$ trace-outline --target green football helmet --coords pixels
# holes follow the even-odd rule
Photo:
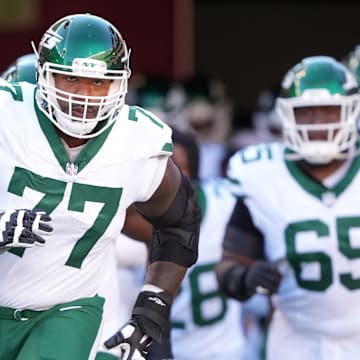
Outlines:
[[[18,57],[6,70],[5,70],[1,76],[4,79],[11,82],[18,82],[25,81],[36,85],[36,54],[31,53]]]
[[[54,124],[64,133],[76,138],[90,138],[98,135],[104,131],[116,120],[119,109],[123,106],[128,86],[128,82],[131,72],[129,66],[130,53],[123,38],[115,26],[100,17],[89,14],[75,14],[60,19],[47,30],[40,41],[38,49],[38,91],[37,100],[40,108]],[[60,74],[81,77],[112,80],[107,96],[88,96],[75,94],[55,88],[54,74]],[[73,115],[71,110],[74,105],[83,107],[84,111],[81,117]],[[97,115],[93,117],[87,117],[87,110],[89,106],[97,108]],[[60,108],[59,101],[68,103],[68,110],[64,111]]]
[[[358,85],[354,76],[343,64],[328,56],[316,56],[306,58],[293,67],[285,76],[282,82],[280,94],[276,101],[276,110],[282,122],[285,145],[295,153],[288,156],[292,159],[303,159],[310,163],[317,164],[326,164],[335,159],[341,159],[349,156],[349,152],[358,138],[357,129],[357,123],[360,111],[360,96],[358,92]],[[341,115],[338,123],[306,124],[297,124],[294,112],[295,108],[310,106],[341,106]],[[317,131],[327,131],[327,139],[321,140],[312,140],[308,133]]]

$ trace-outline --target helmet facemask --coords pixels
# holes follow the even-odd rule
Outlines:
[[[107,71],[107,74],[102,75],[97,71],[92,72],[88,70],[84,71],[80,69],[76,71],[74,67],[54,65],[55,64],[45,63],[39,72],[39,93],[46,105],[42,109],[53,123],[62,131],[68,135],[80,138],[90,138],[98,135],[111,125],[116,118],[117,113],[124,103],[128,84],[129,72],[125,71]],[[112,80],[109,89],[107,96],[88,96],[79,94],[75,94],[55,88],[54,74],[58,74]],[[106,125],[100,127],[99,131],[93,132],[98,123],[107,120]],[[77,108],[77,115],[73,114],[73,110]],[[78,115],[82,112],[82,115]]]
[[[357,139],[357,129],[356,125],[360,110],[360,106],[359,95],[354,95],[345,97],[339,96],[323,100],[319,99],[310,101],[305,98],[303,101],[299,99],[277,99],[277,110],[279,115],[283,120],[283,128],[284,140],[288,148],[296,153],[289,156],[293,159],[305,159],[308,163],[321,164],[328,163],[334,159],[347,158],[347,150],[353,146]],[[305,124],[297,124],[294,109],[307,106],[340,106],[340,118],[337,123]],[[312,140],[310,134],[327,131],[327,135],[326,139],[320,140]]]
[[[286,145],[293,153],[287,155],[288,160],[298,160],[303,159],[309,163],[316,164],[326,164],[337,159],[344,159],[349,157],[349,152],[353,147],[358,137],[357,130],[357,124],[360,112],[360,95],[354,91],[349,94],[345,92],[330,90],[335,87],[332,82],[329,90],[321,85],[302,89],[294,96],[284,97],[279,97],[276,102],[276,109],[278,114],[282,121],[284,141]],[[301,124],[296,120],[295,109],[299,108],[314,107],[322,107],[324,106],[329,107],[336,106],[340,107],[340,116],[337,122],[330,121],[328,122]],[[357,89],[356,81],[352,78],[344,80],[342,86]],[[315,61],[318,61],[325,57],[314,57]]]

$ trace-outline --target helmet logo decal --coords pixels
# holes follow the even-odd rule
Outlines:
[[[51,50],[52,49],[56,46],[57,43],[63,40],[63,38],[58,34],[50,30],[48,30],[44,35],[41,40],[39,45],[40,47],[44,47]]]
[[[107,69],[107,64],[103,61],[97,60],[89,58],[74,58],[72,64],[72,68],[74,73],[82,76],[102,76],[106,73]]]

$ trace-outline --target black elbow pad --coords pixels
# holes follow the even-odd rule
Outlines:
[[[181,184],[173,202],[168,209],[162,216],[154,218],[152,217],[145,217],[153,226],[153,236],[150,251],[149,259],[151,263],[157,261],[169,261],[188,268],[196,262],[198,255],[199,232],[201,219],[201,210],[197,200],[195,192],[192,186],[186,176],[182,174],[182,179]]]

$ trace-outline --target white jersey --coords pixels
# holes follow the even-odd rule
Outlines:
[[[220,293],[214,271],[214,266],[221,256],[222,242],[226,225],[235,203],[235,199],[224,186],[224,180],[209,180],[198,188],[197,192],[202,211],[202,219],[200,231],[199,254],[197,262],[189,270],[173,303],[171,313],[172,326],[171,333],[171,343],[174,356],[176,360],[241,359],[244,339],[241,326],[241,306],[239,302],[225,297]]]
[[[273,321],[280,319],[286,320],[288,330],[304,334],[309,338],[316,339],[317,347],[326,346],[326,341],[320,341],[318,336],[336,340],[352,337],[360,332],[360,178],[359,170],[360,158],[355,158],[345,177],[331,188],[323,185],[304,174],[293,162],[284,160],[284,147],[278,143],[256,145],[238,152],[230,159],[228,175],[233,185],[233,190],[236,196],[243,197],[255,226],[263,233],[265,252],[267,260],[278,263],[283,276],[278,292],[272,299],[279,316],[275,315]],[[281,359],[280,354],[286,346],[286,335],[284,337],[282,346],[278,346],[279,353],[274,358]],[[321,350],[310,354],[317,355],[304,358],[324,359],[320,356]],[[278,334],[270,332],[270,341]],[[300,347],[307,347],[302,338]],[[357,351],[360,355],[360,343],[357,342]],[[296,359],[288,354],[286,358]],[[292,351],[297,352],[292,345]]]
[[[0,256],[0,306],[43,310],[57,304],[80,298],[93,296],[97,293],[101,279],[102,267],[106,265],[106,250],[113,239],[117,237],[123,225],[126,208],[135,201],[147,201],[158,187],[164,174],[168,158],[172,152],[171,129],[148,112],[138,107],[123,106],[115,123],[102,134],[88,141],[74,162],[71,161],[53,125],[41,112],[34,101],[34,87],[28,84],[16,85],[0,82],[0,186],[1,210],[16,208],[42,208],[52,216],[54,232],[46,237],[46,246],[22,250],[11,250]]]

